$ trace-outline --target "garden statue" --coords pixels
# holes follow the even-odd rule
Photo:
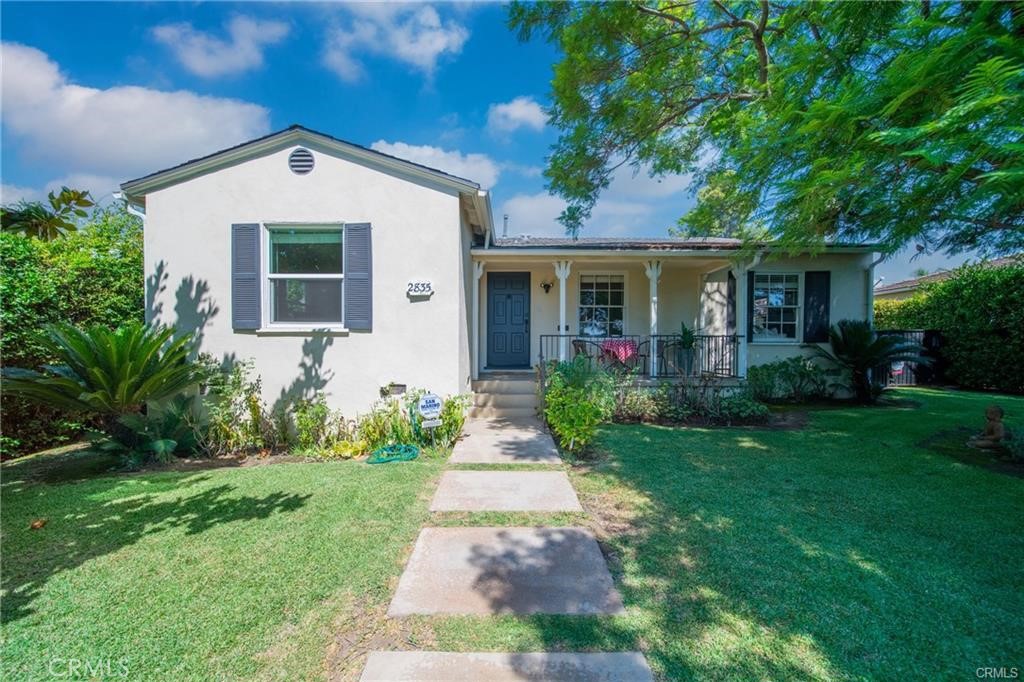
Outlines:
[[[1003,409],[997,405],[990,405],[986,410],[986,424],[984,429],[981,433],[971,437],[966,444],[971,447],[985,449],[996,449],[1003,446],[1003,441],[1006,435],[1005,427],[1002,422],[1004,415]]]

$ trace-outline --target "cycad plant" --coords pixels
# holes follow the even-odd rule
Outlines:
[[[923,348],[898,336],[878,335],[866,320],[841,320],[829,330],[831,352],[819,346],[814,346],[816,353],[849,374],[851,386],[858,401],[867,404],[873,403],[880,392],[873,383],[871,377],[872,371],[900,361],[928,364],[932,361],[921,355]]]
[[[119,428],[119,420],[126,415],[142,413],[146,403],[173,397],[198,384],[204,376],[202,368],[189,360],[192,338],[186,335],[174,341],[174,329],[151,327],[134,321],[113,330],[98,325],[83,329],[65,323],[46,326],[44,345],[51,356],[57,358],[59,364],[45,365],[41,371],[18,368],[4,368],[3,391],[20,395],[30,400],[68,411],[98,414],[103,420],[105,430],[113,435]]]

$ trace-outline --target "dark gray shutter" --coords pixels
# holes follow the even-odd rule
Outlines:
[[[753,341],[754,333],[754,298],[755,274],[752,270],[747,273],[747,325],[746,334],[748,342]]]
[[[234,329],[249,330],[259,329],[261,325],[260,242],[260,226],[256,224],[233,224],[231,245],[232,323]]]
[[[804,273],[804,320],[803,339],[805,343],[814,343],[827,342],[829,338],[830,316],[830,271],[809,271]]]
[[[737,334],[736,304],[737,284],[735,276],[731,270],[727,274],[727,299],[726,322],[726,334],[731,336]]]
[[[347,329],[358,331],[370,331],[372,327],[372,270],[371,225],[367,223],[345,224],[343,240],[344,248],[344,322]]]

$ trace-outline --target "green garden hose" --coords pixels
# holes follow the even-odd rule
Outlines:
[[[409,461],[418,457],[419,451],[419,447],[412,445],[401,444],[395,445],[384,446],[375,450],[367,460],[367,464],[375,464],[399,461]]]

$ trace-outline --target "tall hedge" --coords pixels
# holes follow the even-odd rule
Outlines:
[[[875,324],[878,329],[938,329],[943,333],[944,345],[942,352],[949,364],[947,377],[964,388],[990,389],[1015,393],[1024,393],[1024,259],[1012,265],[997,268],[975,265],[958,268],[948,279],[926,286],[920,294],[903,301],[875,301]]]
[[[84,325],[100,323],[114,328],[129,320],[142,320],[144,316],[143,242],[141,221],[118,205],[96,210],[81,230],[49,242],[15,233],[0,233],[0,357],[4,366],[36,367],[54,359],[47,356],[39,341],[44,324],[61,321]],[[30,405],[12,397],[4,396],[0,418],[3,456],[7,456],[60,443],[79,434],[83,425],[52,410]]]

